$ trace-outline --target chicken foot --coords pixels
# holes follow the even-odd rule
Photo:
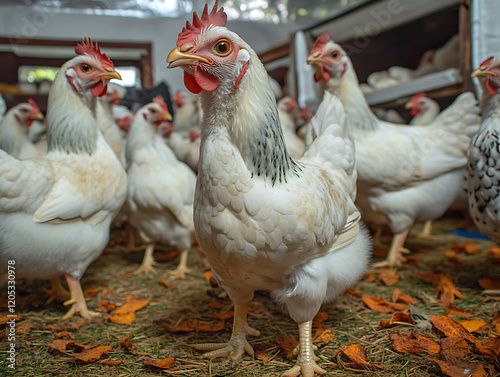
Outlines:
[[[77,279],[68,274],[65,274],[66,279],[71,296],[71,298],[65,302],[64,301],[64,306],[68,306],[71,305],[71,309],[62,317],[62,320],[66,320],[70,318],[77,313],[83,318],[88,319],[93,317],[100,316],[100,314],[92,311],[89,311],[82,291],[79,279]]]
[[[250,327],[247,322],[248,303],[243,304],[235,304],[234,309],[234,319],[232,335],[228,343],[212,343],[191,345],[191,347],[197,350],[204,351],[211,351],[204,353],[202,357],[211,359],[219,357],[227,357],[230,361],[234,362],[240,359],[246,351],[250,356],[254,356],[254,351],[252,346],[248,342],[245,335],[259,336],[260,332],[257,330]]]
[[[299,340],[297,361],[295,366],[287,371],[282,373],[280,377],[296,377],[301,375],[304,377],[313,377],[316,373],[321,375],[327,372],[315,363],[319,360],[314,353],[314,347],[312,343],[312,320],[304,322],[299,323]]]
[[[428,238],[432,233],[432,220],[430,220],[425,222],[424,227],[421,233],[417,235],[417,237],[422,238]]]
[[[408,252],[403,246],[410,230],[409,228],[401,233],[395,234],[392,241],[388,254],[385,261],[374,263],[373,266],[375,268],[388,267],[392,268],[401,263],[402,259],[402,255],[401,255],[403,251]]]
[[[145,275],[145,276],[151,273],[155,273],[156,272],[154,268],[154,267],[157,263],[154,259],[153,253],[154,251],[154,244],[147,244],[144,257],[141,265],[134,273],[134,275]]]
[[[179,263],[176,269],[172,271],[169,272],[169,275],[173,278],[184,279],[186,274],[190,273],[191,271],[187,266],[187,260],[189,249],[185,250],[180,253],[180,258]]]
[[[44,289],[45,292],[50,296],[46,302],[48,304],[54,301],[55,300],[62,301],[66,301],[71,298],[70,294],[62,285],[59,277],[51,279],[50,278],[51,285],[51,289]]]

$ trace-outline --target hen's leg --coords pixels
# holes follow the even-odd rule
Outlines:
[[[383,226],[377,224],[373,238],[373,246],[378,249],[382,249],[384,246],[382,242],[382,238]]]
[[[406,231],[394,235],[388,254],[386,260],[382,262],[374,263],[373,267],[377,268],[384,267],[393,267],[400,264],[402,256],[401,257],[402,250],[407,250],[403,248],[404,244],[410,229],[407,229]]]
[[[147,244],[144,257],[141,265],[134,273],[134,275],[147,275],[150,273],[155,273],[154,265],[156,265],[153,254],[154,250],[154,245],[150,243],[151,244]]]
[[[418,235],[419,238],[428,238],[432,233],[432,221],[430,220],[425,222],[424,227],[421,233],[419,234]]]
[[[70,294],[62,285],[59,277],[51,279],[50,280],[51,284],[51,288],[50,290],[44,289],[45,292],[50,296],[47,301],[46,303],[48,304],[54,301],[54,300],[63,301],[70,299]]]
[[[281,374],[281,377],[296,377],[302,375],[302,377],[312,377],[316,374],[326,374],[325,370],[319,367],[316,363],[317,358],[314,353],[314,347],[312,343],[312,320],[300,323],[299,324],[299,340],[297,361],[295,366],[287,371]]]
[[[77,313],[82,317],[87,319],[93,317],[99,316],[101,314],[91,311],[89,311],[81,288],[80,281],[68,274],[65,274],[66,280],[70,291],[71,297],[68,301],[64,302],[64,305],[67,306],[72,305],[70,310],[62,317],[62,320],[66,320],[70,318]]]
[[[174,278],[183,279],[185,278],[185,275],[191,272],[189,268],[187,266],[187,260],[189,249],[188,249],[181,252],[180,257],[179,263],[176,269],[172,271],[169,272],[169,275]]]
[[[259,336],[260,332],[250,327],[247,322],[247,311],[249,302],[244,304],[235,304],[234,309],[234,318],[232,335],[228,343],[213,343],[192,345],[193,348],[202,351],[211,351],[204,354],[203,357],[206,358],[228,357],[231,362],[239,360],[246,351],[252,357],[254,354],[254,350],[247,340],[245,335]]]

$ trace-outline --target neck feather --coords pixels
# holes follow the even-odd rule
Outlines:
[[[322,82],[322,93],[327,90],[338,97],[340,99],[349,118],[353,132],[357,130],[375,130],[378,128],[379,120],[373,113],[363,93],[360,88],[356,73],[350,61],[349,61],[347,69],[344,75],[340,78],[334,78],[332,77],[328,83]]]
[[[246,165],[253,177],[261,177],[269,181],[273,185],[278,182],[286,182],[288,177],[293,174],[297,175],[301,169],[288,153],[279,119],[275,98],[264,67],[254,52],[250,50],[250,63],[247,71],[237,90],[233,82],[223,83],[213,92],[202,92],[203,122],[202,141],[208,134],[220,132],[222,128],[228,131],[231,143],[239,150]]]
[[[481,101],[481,106],[480,104],[482,117],[484,119],[489,117],[493,117],[500,118],[500,94],[493,95],[493,96],[488,93],[485,87],[483,87],[483,91]]]
[[[47,121],[47,136],[48,152],[54,151],[58,151],[70,154],[85,154],[92,155],[97,146],[98,130],[95,116],[96,112],[96,99],[92,95],[84,96],[76,92],[68,82],[65,73],[65,69],[61,68],[56,78],[49,94],[48,102]]]

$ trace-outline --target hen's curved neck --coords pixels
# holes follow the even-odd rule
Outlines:
[[[288,177],[293,174],[298,174],[300,167],[292,158],[287,150],[278,114],[275,97],[270,85],[266,72],[261,62],[253,51],[249,51],[251,56],[248,68],[238,89],[234,89],[234,82],[221,82],[220,86],[213,92],[202,92],[203,121],[202,128],[202,141],[210,135],[226,130],[229,136],[230,141],[239,151],[247,167],[254,177],[261,177],[269,181],[273,185],[278,182],[286,182]]]
[[[349,62],[349,65],[344,75],[340,78],[331,78],[328,83],[322,82],[322,91],[327,90],[338,97],[341,101],[347,114],[348,114],[353,132],[361,130],[374,130],[378,129],[379,121],[373,113],[363,93],[360,88],[357,76],[351,62]]]
[[[89,94],[84,96],[76,92],[73,87],[69,84],[66,77],[65,71],[62,67],[56,78],[50,91],[48,100],[47,123],[47,140],[48,152],[57,151],[69,154],[81,154],[92,155],[97,146],[98,131],[96,119],[96,98]]]
[[[498,93],[492,96],[487,92],[486,88],[483,88],[483,92],[481,100],[481,111],[483,119],[490,118],[496,118],[500,120],[500,94]]]

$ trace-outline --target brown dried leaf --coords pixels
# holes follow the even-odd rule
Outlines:
[[[356,369],[367,369],[372,370],[376,369],[383,370],[384,366],[383,365],[373,364],[368,361],[366,350],[361,346],[357,344],[351,344],[349,345],[341,345],[340,351],[344,354],[353,362]]]
[[[498,335],[500,335],[500,315],[497,315],[497,316],[493,318],[492,323],[493,327],[493,331]]]
[[[290,355],[298,344],[297,340],[292,338],[288,338],[281,334],[277,336],[276,336],[275,340],[288,357],[288,355]]]
[[[415,305],[418,303],[416,299],[409,295],[403,293],[400,289],[396,288],[395,288],[392,295],[392,302],[394,303],[401,302],[407,304],[411,304]]]
[[[390,313],[394,311],[393,308],[392,308],[388,306],[388,302],[384,300],[379,296],[376,297],[367,295],[362,295],[362,299],[366,306],[372,310],[377,312],[384,313]]]
[[[85,319],[81,318],[75,322],[67,324],[65,323],[64,325],[58,324],[54,324],[46,326],[42,329],[55,332],[66,331],[76,331],[86,323]]]
[[[361,296],[362,294],[363,293],[359,290],[353,289],[354,288],[349,288],[344,292],[347,294],[353,295],[356,296]]]
[[[500,259],[500,247],[493,247],[488,251],[487,255],[493,257],[497,259]]]
[[[446,360],[452,362],[463,359],[467,355],[469,351],[468,345],[466,341],[462,338],[456,337],[446,337],[441,340],[442,349],[442,353]]]
[[[78,353],[73,352],[73,356],[74,355],[76,360],[79,360],[87,363],[91,363],[97,361],[102,357],[100,356],[107,354],[107,352],[112,350],[112,346],[97,346],[97,347],[89,349],[85,349],[82,351]]]
[[[434,283],[439,281],[442,275],[443,274],[436,274],[429,272],[418,272],[416,275],[417,278],[429,283]]]
[[[460,361],[453,363],[447,361],[435,359],[430,359],[428,360],[437,364],[438,364],[444,374],[450,377],[462,377],[466,376],[471,377],[487,377],[486,373],[482,365],[478,364],[465,363]]]
[[[420,265],[421,259],[422,259],[421,257],[411,256],[405,255],[404,257],[403,255],[404,261],[405,263],[410,265],[414,265],[416,266]]]
[[[465,317],[474,316],[474,314],[468,312],[461,308],[456,307],[456,306],[451,305],[445,307],[446,314],[449,316],[460,317]]]
[[[121,347],[127,349],[125,350],[130,350],[135,348],[132,341],[131,341],[130,337],[126,337],[121,339],[120,344]]]
[[[316,335],[313,339],[313,343],[322,343],[322,345],[325,345],[331,342],[335,337],[331,330],[326,330],[321,333],[322,334]]]
[[[8,315],[3,315],[5,316],[0,316],[0,325],[4,325],[4,324],[8,323],[9,320],[14,320],[16,322],[22,319],[22,316],[20,315],[18,315],[14,317],[12,317]]]
[[[101,292],[103,293],[101,294],[105,295],[109,294],[115,291],[115,289],[107,289]],[[101,363],[103,363],[102,361]]]
[[[465,253],[471,255],[471,254],[475,254],[479,253],[479,250],[477,246],[474,242],[470,242],[465,245]]]
[[[204,279],[208,282],[210,282],[210,279],[214,277],[213,272],[210,270],[209,270],[204,273]]]
[[[167,252],[163,253],[162,258],[168,260],[175,259],[179,257],[180,253],[177,251],[169,251],[171,252]]]
[[[51,342],[48,346],[48,347],[56,350],[62,353],[65,353],[68,343],[70,343],[73,341],[69,341],[64,339],[55,339],[55,340]]]
[[[269,358],[265,352],[272,344],[268,342],[260,342],[262,343],[257,343],[253,345],[255,358],[262,361],[267,361]]]
[[[487,278],[483,278],[485,279],[479,279],[478,282],[482,289],[483,288],[485,290],[500,290],[500,279],[495,279],[495,280]]]
[[[385,319],[381,321],[380,320],[380,325],[382,328],[386,328],[395,325],[403,324],[405,323],[412,324],[413,322],[409,314],[410,313],[396,312],[392,315],[391,319]]]
[[[170,358],[160,359],[149,359],[145,360],[146,367],[147,366],[161,369],[165,370],[163,369],[171,370],[175,364],[177,358],[173,357],[168,357]]]
[[[322,311],[321,311],[317,313],[313,319],[312,326],[313,328],[322,327],[322,323],[328,319],[328,315],[326,312]]]
[[[176,286],[169,283],[163,279],[162,279],[157,282],[163,285],[168,288],[175,288]]]
[[[130,278],[134,276],[134,271],[130,271],[128,272],[123,273],[119,276],[122,278]]]
[[[460,337],[465,339],[473,343],[475,342],[476,338],[472,335],[458,322],[447,316],[438,314],[431,315],[431,321],[434,326],[448,337]]]
[[[223,308],[223,304],[213,301],[209,303],[208,306],[213,309],[221,309]]]
[[[453,305],[456,297],[461,299],[465,297],[460,293],[453,282],[450,272],[446,274],[442,274],[439,280],[438,291],[443,292],[439,300],[439,305],[444,306],[444,307]]]
[[[84,297],[87,299],[97,296],[98,292],[99,294],[99,289],[95,287],[91,286],[92,287],[89,287],[84,290],[83,291]]]
[[[123,364],[123,361],[121,360],[102,360],[104,361],[99,361],[99,364],[102,364],[112,366],[117,366]]]
[[[30,323],[26,323],[24,322],[18,325],[17,325],[15,330],[16,332],[16,334],[27,334],[31,332],[34,326],[34,324]]]
[[[417,336],[416,338],[414,334],[401,334],[398,332],[390,332],[389,335],[393,343],[392,348],[397,352],[403,353],[420,354],[439,354],[441,348],[438,343],[428,336],[424,335]]]
[[[376,279],[374,274],[372,273],[366,273],[362,278],[363,281],[368,282],[374,282]]]
[[[385,269],[378,275],[378,280],[383,282],[385,286],[390,286],[394,285],[399,282],[399,276],[394,269]]]
[[[113,302],[107,299],[105,299],[100,303],[98,303],[98,307],[97,310],[105,312],[110,312],[115,309],[116,309],[116,304]]]
[[[74,339],[76,338],[69,332],[67,331],[62,331],[60,332],[54,333],[54,337],[57,339],[65,338]]]
[[[489,356],[495,360],[497,359],[500,354],[500,336],[492,337],[491,338],[485,339],[480,340],[476,338],[474,343],[476,348],[481,354]]]
[[[109,320],[114,323],[121,324],[132,325],[132,322],[136,319],[135,312],[145,307],[151,301],[147,299],[134,299],[131,295],[127,295],[126,299],[126,303],[121,307],[114,309],[110,314]]]

